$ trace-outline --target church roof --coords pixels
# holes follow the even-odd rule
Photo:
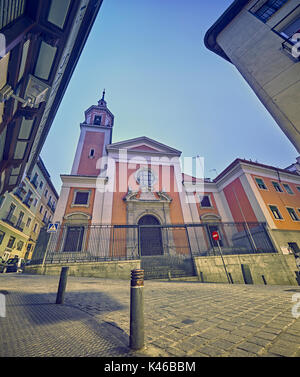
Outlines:
[[[119,142],[113,143],[106,146],[107,151],[114,150],[126,149],[127,151],[134,152],[138,152],[152,154],[152,153],[165,154],[169,154],[180,157],[181,151],[166,145],[155,140],[144,136],[136,138],[130,139]]]

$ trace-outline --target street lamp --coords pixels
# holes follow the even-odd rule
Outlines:
[[[48,96],[48,91],[50,87],[46,84],[39,80],[33,75],[29,75],[25,93],[24,99],[14,94],[13,90],[11,86],[7,84],[0,90],[0,102],[4,102],[12,98],[22,103],[22,108],[27,106],[31,108],[35,107],[36,109],[40,103],[46,101]]]

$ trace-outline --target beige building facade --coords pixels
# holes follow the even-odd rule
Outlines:
[[[234,2],[207,32],[205,38],[205,44],[207,48],[232,63],[239,71],[282,130],[292,143],[298,152],[300,152],[300,63],[300,0],[239,0]]]

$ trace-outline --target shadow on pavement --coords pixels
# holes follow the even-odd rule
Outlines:
[[[103,293],[87,291],[73,292],[66,293],[65,304],[55,304],[56,297],[56,293],[37,293],[31,294],[20,292],[10,292],[6,297],[6,318],[2,318],[0,349],[2,341],[15,343],[16,351],[18,355],[31,356],[26,352],[35,344],[39,344],[43,350],[43,356],[48,354],[48,349],[51,343],[54,349],[53,345],[62,343],[68,345],[72,343],[72,339],[76,340],[76,344],[75,349],[67,351],[67,347],[63,352],[75,352],[76,347],[80,351],[80,343],[90,339],[89,346],[88,356],[102,356],[102,348],[104,354],[114,356],[127,355],[130,351],[128,345],[129,338],[127,334],[113,322],[106,322],[101,320],[101,315],[96,317],[89,315],[88,310],[88,305],[94,305],[98,307],[100,311],[111,311],[120,310],[124,307],[115,300]],[[29,347],[26,349],[20,350],[17,345],[25,343]],[[77,305],[82,299],[83,310]],[[95,349],[91,346],[95,342]],[[14,345],[10,346],[13,350]],[[79,352],[78,356],[82,356]]]

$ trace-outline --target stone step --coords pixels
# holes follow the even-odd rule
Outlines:
[[[180,269],[175,269],[167,268],[165,269],[153,269],[145,270],[145,275],[144,273],[145,279],[157,278],[168,279],[169,279],[169,277],[173,278],[186,277],[194,276],[194,271],[188,271]]]
[[[159,256],[143,256],[141,259],[141,267],[145,272],[145,279],[169,279],[169,277],[177,278],[190,277],[195,275],[192,259],[184,256],[172,255],[163,255]]]
[[[199,282],[199,280],[198,276],[190,276],[176,277],[172,277],[171,275],[171,279],[167,278],[162,278],[158,280],[167,281],[171,281],[169,280],[176,281],[192,281]]]
[[[170,268],[153,268],[149,269],[144,269],[145,273],[145,275],[148,274],[163,274],[168,275],[169,272],[174,275],[194,275],[194,270],[192,269],[188,269]]]

